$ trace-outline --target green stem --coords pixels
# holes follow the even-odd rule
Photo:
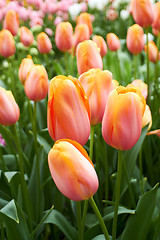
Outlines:
[[[68,76],[68,52],[67,51],[64,53],[65,57],[64,55],[65,60],[65,64],[66,76]]]
[[[139,161],[140,175],[140,182],[141,190],[141,194],[144,194],[144,190],[143,181],[143,173],[142,160],[142,149],[141,147],[139,154]]]
[[[12,56],[8,58],[9,62],[9,76],[11,80],[11,86],[12,92],[16,100],[16,90],[15,77],[13,73],[14,71],[15,70],[13,65],[14,65],[12,60],[13,56]]]
[[[92,161],[93,155],[93,150],[94,136],[94,125],[91,125],[91,129],[90,140],[90,151],[89,156]]]
[[[27,186],[25,181],[24,172],[23,163],[21,147],[17,131],[16,125],[14,123],[13,128],[14,126],[15,138],[17,147],[19,156],[19,166],[21,174],[21,180],[22,188],[23,198],[25,205],[28,217],[28,221],[30,230],[32,230],[31,211],[28,192]]]
[[[104,154],[105,158],[104,156],[104,162],[105,174],[106,178],[105,183],[105,200],[108,200],[108,186],[109,172],[109,168],[107,154],[106,143],[107,142],[103,141],[104,145]],[[106,203],[107,205],[107,202]]]
[[[77,201],[76,202],[77,215],[77,219],[78,231],[78,238],[79,240],[83,240],[83,231],[82,227],[81,214],[81,202]]]
[[[118,153],[118,168],[117,173],[116,188],[116,194],[115,199],[114,214],[113,221],[112,236],[112,240],[116,240],[117,225],[118,213],[119,200],[120,196],[121,179],[122,171],[122,164],[123,152],[119,150]]]
[[[146,30],[146,37],[147,51],[147,77],[146,82],[148,86],[148,100],[151,100],[149,99],[150,97],[149,83],[149,54],[148,41],[148,27]]]
[[[39,228],[44,222],[47,218],[53,209],[54,207],[53,205],[50,210],[48,212],[42,219],[35,229],[33,231],[30,236],[31,236],[31,238],[32,240],[34,236]]]
[[[40,211],[40,196],[41,198],[40,193],[41,189],[40,184],[40,169],[38,155],[38,149],[37,134],[37,129],[36,125],[37,121],[36,116],[36,102],[34,102],[34,123],[33,127],[34,139],[35,146],[36,162],[37,177],[38,189],[38,208]]]
[[[7,169],[7,168],[5,164],[2,152],[2,147],[0,145],[0,157],[2,164],[2,169],[4,173]]]
[[[119,55],[118,57],[118,52],[116,50],[116,56],[118,65],[119,79],[118,80],[120,84],[124,84],[122,82],[122,77],[120,64]]]
[[[137,67],[137,63],[138,57],[137,56],[139,55],[134,55],[134,79],[137,79],[137,72],[138,74]]]
[[[86,217],[88,208],[88,200],[84,200],[83,212],[82,219],[82,224],[81,222],[82,226],[82,230],[84,233],[84,229]]]
[[[124,169],[127,182],[129,191],[130,193],[130,195],[133,207],[136,208],[136,205],[134,197],[131,186],[127,171],[126,164],[125,160],[122,158]]]
[[[1,240],[5,240],[5,234],[4,229],[3,222],[0,218],[0,222],[1,232]]]
[[[104,234],[106,240],[110,240],[109,234],[103,219],[95,202],[92,196],[89,200],[90,203],[96,215],[101,227]]]

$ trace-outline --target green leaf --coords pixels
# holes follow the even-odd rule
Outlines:
[[[78,238],[78,234],[76,229],[72,227],[72,226],[61,213],[55,210],[52,210],[52,211],[44,222],[45,223],[50,223],[54,224],[64,233],[67,238],[68,239],[73,240],[77,240]]]
[[[7,205],[0,210],[0,214],[1,213],[12,219],[16,222],[19,223],[19,219],[18,217],[17,210],[14,200],[11,200]]]
[[[130,150],[126,151],[125,150],[124,158],[125,163],[126,161],[126,166],[128,174],[128,177],[131,178],[133,173],[134,169],[137,159],[139,152],[146,135],[148,128],[148,126],[147,126],[143,128],[142,131],[141,135],[138,141],[137,142]],[[123,195],[126,190],[128,185],[127,186],[127,181],[125,177],[122,178],[121,189],[121,195]],[[126,175],[122,173],[122,175],[123,175],[125,176]],[[124,170],[123,171],[124,173]]]
[[[158,188],[158,183],[155,187],[141,196],[137,206],[135,215],[130,216],[127,222],[124,232],[123,232],[121,240],[127,240],[125,239],[134,240],[146,240],[146,236],[150,225],[152,216],[155,208],[157,192]]]
[[[48,154],[49,150],[50,152],[51,147],[48,143],[42,136],[38,135],[37,138],[38,143],[42,146],[47,154]]]

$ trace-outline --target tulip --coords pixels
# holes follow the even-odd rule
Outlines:
[[[45,54],[49,53],[51,51],[52,47],[51,41],[50,40],[47,34],[43,32],[42,32],[38,34],[37,39],[37,46],[40,53]]]
[[[114,89],[119,86],[119,82],[117,80],[113,79],[112,81],[113,85],[113,89]]]
[[[64,138],[68,138],[76,141],[83,145],[87,142],[90,134],[90,112],[88,100],[85,94],[84,90],[82,86],[78,80],[70,76],[67,77],[60,75],[55,77],[50,81],[49,88],[48,109],[47,116],[48,130],[51,137],[54,141]]]
[[[85,24],[78,24],[80,25],[76,25],[75,29],[74,40],[74,46],[76,47],[78,44],[79,43],[85,40],[89,40],[90,36],[90,34],[88,26]]]
[[[146,126],[148,124],[149,124],[148,128],[148,132],[149,131],[152,125],[152,118],[151,111],[148,105],[146,105],[145,110],[142,121],[142,128]]]
[[[139,24],[135,24],[130,27],[129,28],[127,32],[127,35],[126,42],[128,50],[133,54],[136,55],[142,52],[144,47],[145,42],[144,41],[144,35],[143,28],[138,25]]]
[[[147,100],[148,92],[148,85],[145,83],[140,79],[137,79],[131,82],[133,83],[130,84],[134,85],[134,86],[139,88],[141,92],[145,99],[146,100]]]
[[[22,59],[21,63],[19,67],[19,71],[18,72],[19,78],[23,85],[25,84],[25,81],[29,72],[34,64],[32,58],[30,58],[30,55],[29,57]]]
[[[16,10],[9,10],[6,14],[4,19],[3,26],[4,29],[8,29],[12,34],[14,36],[18,33],[19,25],[19,18],[16,12],[14,11]]]
[[[27,96],[30,100],[37,101],[39,101],[43,99],[47,96],[48,88],[48,77],[47,73],[45,69],[42,65],[34,65],[30,70],[26,78],[25,83],[25,92]]]
[[[92,25],[91,15],[90,14],[85,12],[86,13],[81,13],[77,18],[77,25],[82,24],[86,24],[88,27],[90,31],[90,35],[91,35],[93,30]]]
[[[68,22],[63,22],[59,23],[56,27],[55,36],[55,42],[58,49],[64,52],[68,51],[72,47],[73,43],[73,30],[72,25]]]
[[[143,96],[138,88],[133,87],[127,88],[120,86],[115,89],[110,93],[102,122],[102,134],[105,141],[111,146],[119,150],[129,150],[135,145],[139,138],[141,134],[142,124],[142,120],[145,109],[146,102]]]
[[[148,43],[148,47],[149,61],[153,62],[154,63],[158,61],[158,49],[156,45],[153,41],[149,41]],[[147,45],[145,45],[145,51],[147,54]]]
[[[107,52],[107,46],[105,40],[103,39],[104,38],[98,35],[94,35],[92,39],[97,45],[99,49],[100,47],[100,54],[103,58],[106,54]]]
[[[24,46],[28,47],[33,44],[34,39],[33,35],[30,30],[26,27],[24,26],[23,25],[20,29],[20,40],[23,44]]]
[[[152,4],[150,0],[132,0],[132,14],[134,19],[136,23],[140,25],[142,27],[147,28],[152,24],[153,20],[153,8]]]
[[[11,33],[9,33],[11,32],[5,29],[4,29],[0,31],[0,55],[2,55],[4,57],[9,57],[13,55],[14,55],[14,54],[16,50],[14,42],[14,39]]]
[[[50,171],[53,179],[57,187],[62,193],[64,195],[68,198],[74,201],[80,201],[91,198],[96,192],[99,184],[97,175],[95,170],[93,164],[84,148],[78,143],[74,141],[67,139],[62,139],[57,141],[53,146],[48,155],[48,162]]]
[[[103,71],[99,69],[90,69],[90,70],[80,75],[79,80],[83,87],[89,100],[89,102],[91,113],[91,124],[94,125],[102,121],[103,116],[108,97],[108,96],[112,89],[113,91],[112,74],[112,73],[106,70]]]
[[[117,51],[120,47],[120,41],[118,37],[113,33],[108,33],[106,37],[108,47],[110,51]]]
[[[157,30],[160,31],[160,2],[156,2],[153,6],[153,10],[154,14],[153,17],[154,19],[153,20],[152,27]]]
[[[102,69],[103,67],[103,62],[98,48],[96,44],[91,40],[87,40],[78,44],[76,51],[77,63],[78,73],[81,74],[87,71],[92,68],[97,68]]]
[[[0,87],[0,124],[7,126],[15,124],[18,120],[20,115],[20,111],[18,106],[11,91],[5,90],[4,88]]]

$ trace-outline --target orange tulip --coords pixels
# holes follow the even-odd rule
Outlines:
[[[63,22],[59,23],[56,27],[55,36],[55,42],[58,49],[64,52],[67,51],[72,48],[73,42],[73,30],[72,25],[68,22]]]
[[[152,27],[157,30],[160,31],[160,2],[156,2],[153,6],[153,10],[154,14],[153,17],[154,19],[153,20]]]
[[[90,134],[90,112],[88,100],[85,94],[84,90],[82,86],[78,80],[68,75],[68,77],[61,75],[55,77],[50,81],[49,90],[48,110],[47,114],[48,128],[49,133],[51,137],[54,141],[64,138],[68,138],[76,141],[83,145],[87,142]]]
[[[88,26],[85,24],[80,24],[75,27],[74,42],[74,44],[75,48],[78,44],[79,43],[85,40],[89,40],[90,36],[90,34]]]
[[[117,149],[122,150],[129,150],[135,145],[139,138],[141,134],[142,124],[142,120],[145,109],[146,102],[143,96],[138,88],[132,87],[128,88],[120,86],[115,89],[110,93],[102,122],[102,134],[104,139],[108,144]]]
[[[89,27],[90,33],[91,36],[93,30],[92,25],[91,15],[89,13],[83,12],[85,13],[81,13],[77,18],[77,25],[81,24],[85,24]]]
[[[77,63],[78,73],[81,74],[87,71],[92,68],[97,68],[102,69],[103,67],[103,62],[98,48],[96,44],[91,40],[87,40],[78,44],[76,51]]]
[[[148,85],[145,83],[140,79],[137,79],[131,82],[133,83],[130,84],[134,85],[134,86],[139,88],[141,92],[145,99],[146,100],[147,100],[148,92]]]
[[[45,69],[42,65],[33,65],[29,72],[25,81],[25,92],[27,96],[30,100],[37,101],[39,101],[43,99],[47,96],[48,88],[48,77],[47,73]]]
[[[133,54],[136,55],[142,52],[144,47],[145,42],[144,41],[144,35],[143,28],[138,25],[139,24],[135,24],[130,27],[129,28],[127,32],[127,35],[126,42],[128,50]]]
[[[112,89],[113,90],[112,76],[111,72],[110,72],[106,70],[103,71],[99,69],[90,69],[90,70],[80,75],[79,80],[83,87],[89,100],[89,102],[91,113],[91,124],[94,125],[102,121],[103,116],[108,97],[108,96]]]
[[[34,39],[33,35],[29,29],[27,27],[23,26],[20,28],[20,40],[23,44],[23,45],[27,47],[33,44]]]
[[[106,54],[107,52],[107,46],[105,40],[103,39],[104,38],[98,35],[94,35],[92,39],[97,45],[99,49],[100,47],[100,53],[103,58]]]
[[[143,116],[142,123],[142,128],[146,126],[148,124],[149,124],[148,128],[148,132],[149,131],[152,125],[152,118],[151,111],[148,105],[146,105],[145,111]]]
[[[117,51],[120,47],[120,41],[118,37],[113,33],[108,33],[106,37],[108,47],[110,51]]]
[[[18,106],[11,91],[5,90],[4,88],[0,87],[0,124],[6,126],[14,124],[18,121],[20,115],[20,111]]]
[[[14,55],[14,54],[16,50],[14,42],[14,39],[11,33],[9,33],[11,32],[5,29],[4,29],[0,31],[0,55],[2,55],[4,57],[9,57],[13,55]]]
[[[37,46],[40,53],[46,54],[50,52],[52,48],[52,45],[50,40],[47,34],[43,32],[42,32],[38,34],[37,39]]]
[[[80,201],[91,198],[95,194],[98,189],[99,184],[97,175],[93,164],[84,148],[78,143],[74,141],[67,139],[61,139],[54,144],[48,155],[48,162],[50,171],[53,179],[57,187],[62,193],[64,195],[70,199],[76,201]]]
[[[158,61],[158,49],[156,45],[153,41],[149,41],[148,44],[148,49],[149,57],[149,61],[150,61],[154,63]],[[145,51],[147,54],[147,45],[145,45]]]
[[[16,10],[9,10],[6,14],[4,19],[3,26],[4,29],[8,29],[12,34],[14,36],[18,33],[19,25],[19,19],[18,14],[14,11]]]
[[[25,84],[25,81],[30,70],[34,64],[32,58],[28,57],[23,59],[22,59],[21,63],[19,67],[19,71],[18,72],[19,78],[23,85]]]
[[[113,79],[112,81],[113,85],[113,89],[114,89],[119,86],[119,82],[117,80]]]
[[[150,26],[152,24],[153,20],[153,7],[150,0],[132,0],[132,14],[134,19],[136,23],[140,25],[142,27],[146,28]]]

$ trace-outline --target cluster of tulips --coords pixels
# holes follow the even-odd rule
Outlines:
[[[42,31],[35,37],[33,32],[25,26],[20,26],[18,16],[15,10],[9,10],[4,17],[3,28],[0,32],[0,51],[1,59],[8,62],[9,75],[5,78],[7,82],[0,81],[0,209],[0,235],[2,240],[8,239],[12,240],[15,233],[18,239],[86,239],[139,240],[160,239],[160,209],[159,204],[160,192],[158,186],[159,179],[155,181],[149,181],[143,176],[144,172],[143,166],[148,164],[152,168],[151,161],[156,161],[157,167],[159,163],[160,131],[159,127],[160,103],[159,73],[160,15],[160,1],[152,5],[149,0],[132,0],[130,8],[135,23],[127,29],[126,44],[128,50],[134,60],[133,72],[134,77],[125,83],[123,77],[123,69],[120,56],[118,52],[121,47],[121,41],[115,33],[109,32],[106,36],[106,42],[101,35],[93,35],[92,16],[86,12],[80,14],[77,18],[74,32],[71,22],[60,22],[55,29],[55,42],[51,41],[49,33]],[[49,79],[51,64],[50,54],[54,44],[59,51],[65,54],[61,56],[64,62],[64,74],[58,74]],[[143,145],[146,136],[145,148],[152,151],[149,139],[154,140],[155,159],[150,159],[144,163]],[[138,56],[143,53],[146,58],[145,78],[141,80],[139,71],[140,67]],[[109,67],[105,69],[108,63],[108,52],[115,57],[111,65],[118,65],[117,72],[117,80]],[[22,59],[16,60],[20,50],[16,46],[16,41],[20,41],[27,49],[27,55]],[[36,46],[39,53],[38,57],[44,59],[37,62],[29,51],[32,45]],[[151,28],[157,39],[157,43],[148,40],[148,34]],[[13,61],[20,61],[18,68],[10,69],[17,65]],[[154,68],[154,77],[150,74],[151,67]],[[145,46],[144,30],[145,28],[147,41]],[[77,67],[76,78],[74,75],[76,62]],[[17,82],[20,86],[20,91],[16,90]],[[152,122],[155,127],[151,132]],[[149,60],[156,65],[151,66]],[[139,163],[135,164],[138,156]],[[156,101],[152,100],[153,94]],[[152,152],[148,152],[150,158]]]

